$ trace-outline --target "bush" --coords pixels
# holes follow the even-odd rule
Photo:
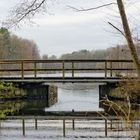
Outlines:
[[[13,85],[13,83],[0,82],[0,98],[10,98],[22,96],[22,97],[26,95],[24,91],[25,90],[20,89],[17,87]]]

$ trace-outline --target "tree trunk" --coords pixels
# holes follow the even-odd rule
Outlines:
[[[134,65],[137,71],[138,76],[140,77],[140,64],[136,50],[132,37],[129,26],[127,18],[125,11],[124,5],[122,0],[117,0],[118,7],[120,14],[122,22],[125,35],[127,42],[128,47],[129,47],[133,62],[134,62]]]

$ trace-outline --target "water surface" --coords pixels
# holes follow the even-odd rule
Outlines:
[[[57,103],[51,107],[49,108],[45,108],[45,111],[72,111],[74,109],[76,111],[98,111],[103,110],[99,108],[99,91],[98,86],[94,86],[94,88],[92,89],[68,89],[58,88],[58,103]]]

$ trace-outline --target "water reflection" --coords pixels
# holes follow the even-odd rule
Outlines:
[[[0,102],[0,110],[1,114],[10,115],[45,115],[45,107],[47,107],[47,103],[46,99],[44,100],[26,100],[10,101]]]
[[[90,90],[88,89],[77,90],[73,89],[66,89],[58,88],[58,103],[57,103],[51,107],[48,107],[48,104],[47,99],[33,100],[27,100],[13,101],[9,101],[1,102],[0,105],[0,110],[3,109],[3,110],[9,108],[12,110],[14,110],[11,114],[17,115],[47,115],[48,111],[70,111],[73,109],[76,111],[97,111],[101,110],[99,107],[99,103],[98,86],[96,86],[96,88]],[[10,114],[9,112],[8,115],[10,115]]]
[[[24,101],[19,100],[15,101],[1,101],[0,104],[0,118],[6,117],[4,116],[6,115],[13,115],[18,114],[21,109],[25,106],[26,106],[27,103]]]
[[[46,98],[45,100],[26,100],[26,105],[19,111],[18,115],[45,115],[45,109],[44,111],[45,107],[46,107],[48,106]]]

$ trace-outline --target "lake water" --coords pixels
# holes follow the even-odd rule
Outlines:
[[[75,89],[75,84],[73,90],[72,88],[70,89],[66,89],[58,88],[58,103],[57,103],[51,107],[49,108],[45,108],[45,111],[72,111],[74,109],[76,111],[96,111],[103,110],[99,108],[99,91],[98,86],[91,87],[93,88],[91,89]]]

